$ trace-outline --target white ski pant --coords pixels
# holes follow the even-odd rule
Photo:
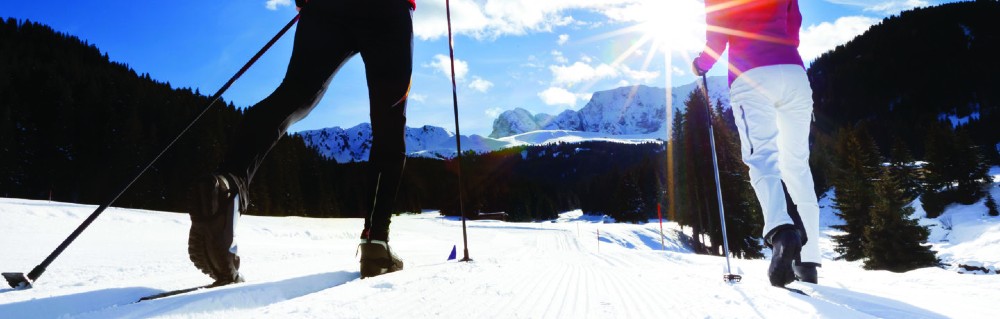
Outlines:
[[[765,236],[777,227],[785,225],[795,225],[794,211],[788,210],[782,181],[796,206],[808,239],[801,252],[801,262],[820,263],[818,219],[819,210],[809,163],[809,137],[813,108],[812,92],[805,70],[800,65],[775,65],[755,68],[743,73],[732,83],[730,92],[732,105],[741,143],[742,160],[748,166],[752,186],[762,207]]]

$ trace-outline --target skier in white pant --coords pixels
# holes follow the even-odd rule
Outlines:
[[[763,233],[766,243],[774,250],[768,273],[771,285],[782,287],[795,280],[813,283],[818,281],[817,268],[821,261],[818,243],[818,207],[809,161],[809,135],[813,104],[812,93],[802,60],[797,50],[802,18],[796,0],[706,0],[707,42],[705,50],[693,61],[693,72],[702,76],[710,69],[729,44],[730,99],[741,142],[742,159],[749,169],[752,186],[761,205],[765,224]],[[786,193],[792,200],[794,207],[786,201]]]

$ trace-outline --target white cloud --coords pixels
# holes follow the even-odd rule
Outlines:
[[[426,102],[427,96],[422,94],[409,94],[408,96],[408,100],[412,100],[413,101],[422,103]]]
[[[569,61],[563,54],[563,53],[557,50],[553,50],[552,49],[551,54],[556,62],[560,64],[565,64],[569,62]]]
[[[620,83],[624,81],[627,83],[648,83],[660,77],[661,72],[659,71],[640,69],[633,69],[628,65],[623,63],[619,64],[609,64],[603,63],[591,64],[592,59],[586,57],[570,65],[550,65],[549,69],[553,77],[551,83],[552,86],[569,87],[579,83],[591,83],[604,80],[616,80]],[[561,56],[561,54],[557,55],[558,51],[553,51],[554,56]]]
[[[480,39],[509,35],[522,35],[533,32],[548,32],[559,26],[575,25],[581,23],[568,14],[567,10],[578,10],[600,14],[612,22],[622,22],[626,18],[612,13],[613,10],[636,4],[651,3],[647,0],[496,0],[492,1],[476,0],[454,0],[450,1],[453,33],[468,35]],[[428,1],[420,3],[420,9],[414,12],[414,35],[421,39],[433,39],[447,36],[447,21],[444,1]]]
[[[428,67],[433,68],[440,72],[450,79],[451,75],[451,63],[448,55],[438,54],[434,56],[433,61],[428,64],[424,64],[424,67]],[[457,80],[463,80],[469,70],[468,63],[459,59],[455,59],[455,75]]]
[[[267,0],[265,5],[267,9],[272,10],[277,10],[279,6],[291,6],[293,1],[289,0]]]
[[[904,0],[900,1],[891,1],[875,4],[869,7],[865,8],[865,11],[878,12],[887,15],[895,14],[918,7],[925,7],[929,5],[928,1],[918,0]]]
[[[595,67],[581,61],[579,61],[569,66],[555,65],[548,67],[554,76],[553,84],[571,84],[617,77],[620,73],[615,68],[607,64],[600,64]]]
[[[557,44],[561,46],[568,42],[568,41],[570,37],[568,34],[562,34],[558,36]]]
[[[480,92],[485,93],[495,84],[487,80],[481,78],[477,76],[473,76],[473,81],[467,86],[470,88]]]
[[[671,66],[671,70],[673,74],[674,75],[678,76],[682,76],[686,74],[687,73],[683,70],[675,66]]]
[[[811,61],[828,51],[833,49],[837,46],[847,42],[866,31],[873,25],[880,21],[874,18],[861,16],[850,16],[837,19],[834,23],[824,22],[817,25],[812,25],[803,29],[800,33],[801,42],[799,48],[800,55],[807,61]]]
[[[575,106],[578,96],[575,94],[567,90],[560,87],[551,87],[541,92],[538,95],[546,105],[558,105]]]
[[[638,82],[645,83],[655,79],[659,77],[660,73],[657,71],[635,70],[632,69],[626,65],[621,65],[620,69],[625,76],[630,79]]]
[[[896,14],[902,11],[912,9],[918,7],[923,7],[931,5],[928,1],[922,0],[825,0],[828,2],[844,5],[849,5],[863,8],[864,11],[875,12],[886,15]]]
[[[494,107],[486,110],[485,109],[485,114],[490,118],[498,118],[500,114],[504,111],[502,108],[498,107]]]

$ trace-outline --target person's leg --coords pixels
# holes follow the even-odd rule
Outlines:
[[[220,167],[219,172],[233,174],[240,191],[245,193],[257,170],[270,150],[286,132],[289,126],[305,117],[321,99],[331,78],[347,60],[358,52],[355,39],[345,27],[332,2],[317,1],[308,4],[302,10],[295,36],[293,50],[285,77],[279,87],[266,98],[246,111],[245,117],[237,136]]]
[[[316,2],[303,9],[295,37],[292,56],[283,82],[270,96],[248,110],[238,135],[216,173],[199,180],[193,189],[197,203],[190,211],[192,223],[188,245],[189,257],[196,267],[216,280],[217,285],[242,281],[238,271],[240,262],[234,236],[238,217],[245,209],[248,203],[249,184],[269,150],[274,146],[290,125],[305,116],[317,103],[325,90],[329,80],[339,67],[356,52],[352,39],[342,32],[328,9],[323,7],[330,2]]]
[[[372,146],[369,159],[372,190],[373,197],[367,210],[363,236],[367,239],[389,241],[389,225],[405,162],[405,112],[412,71],[412,27],[410,6],[404,1],[374,1],[370,6],[367,26],[360,34],[365,40],[360,41],[361,55],[365,63],[370,103],[370,114],[372,125]]]
[[[774,104],[774,94],[769,82],[770,75],[765,68],[756,68],[741,75],[731,86],[731,103],[741,143],[741,152],[743,161],[749,168],[750,182],[761,205],[765,225],[762,234],[766,240],[777,228],[791,226],[795,224],[787,209],[778,163],[778,154],[776,115]]]
[[[379,1],[368,1],[359,14],[358,35],[365,40],[360,41],[362,57],[365,63],[370,103],[370,112],[373,134],[369,162],[373,198],[370,199],[359,249],[361,253],[360,270],[362,279],[403,269],[403,261],[393,253],[388,242],[390,220],[405,163],[405,111],[412,69],[412,30],[411,9],[406,1],[383,0]]]
[[[741,75],[731,86],[731,99],[736,123],[740,134],[742,157],[749,168],[751,183],[761,205],[765,224],[763,232],[766,243],[772,248],[773,255],[768,270],[769,279],[772,285],[782,287],[794,280],[793,262],[798,259],[803,239],[800,230],[801,221],[787,207],[785,186],[778,166],[779,156],[778,132],[776,102],[780,96],[780,81],[776,81],[779,75],[774,67],[759,67],[751,70]]]
[[[800,66],[789,65],[781,67],[785,89],[782,99],[779,101],[777,121],[779,132],[778,138],[779,150],[779,166],[783,180],[802,220],[805,231],[809,240],[803,245],[800,263],[809,263],[813,266],[820,266],[821,256],[819,248],[819,209],[814,188],[814,183],[809,163],[809,136],[813,107],[812,93],[806,73]]]

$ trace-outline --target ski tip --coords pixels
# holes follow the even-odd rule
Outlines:
[[[792,293],[804,296],[809,297],[809,295],[803,291],[799,289],[787,287],[781,287]]]
[[[2,275],[6,280],[11,288],[15,290],[22,290],[29,289],[33,287],[33,283],[31,279],[27,277],[24,273],[2,273]]]

